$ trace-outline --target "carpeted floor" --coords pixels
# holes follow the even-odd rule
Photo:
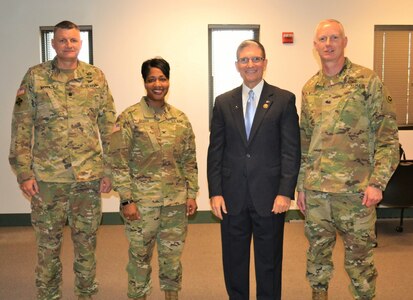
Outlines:
[[[219,224],[191,224],[183,257],[183,288],[180,294],[181,300],[219,300],[227,299],[222,272]],[[375,252],[375,260],[379,272],[376,300],[402,300],[413,299],[411,288],[413,284],[413,220],[405,220],[404,233],[395,232],[399,220],[378,220],[378,247]],[[34,272],[36,256],[34,234],[31,227],[0,227],[0,299],[6,300],[35,299]],[[104,225],[99,229],[97,254],[98,260],[97,272],[101,290],[93,299],[111,300],[126,299],[127,279],[125,268],[127,260],[127,243],[122,226],[114,225]],[[307,242],[303,234],[303,222],[292,222],[286,224],[285,233],[283,275],[283,300],[310,299],[310,289],[305,278],[305,256]],[[330,285],[329,300],[353,299],[348,290],[349,281],[343,267],[343,250],[342,241],[338,239],[334,255],[335,273]],[[63,279],[63,299],[76,299],[73,293],[72,248],[69,229],[65,228],[62,260],[64,268]],[[159,282],[157,278],[157,257],[155,253],[153,263],[153,290],[148,300],[163,300],[163,295],[159,290]],[[251,273],[251,299],[255,299],[255,284]]]

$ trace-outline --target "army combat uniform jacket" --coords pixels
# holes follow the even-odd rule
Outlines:
[[[57,69],[56,59],[34,66],[28,70],[17,93],[12,122],[12,134],[9,160],[11,165],[17,174],[18,183],[34,178],[39,181],[63,183],[68,182],[99,180],[102,176],[110,176],[110,169],[106,159],[110,137],[116,116],[113,100],[104,75],[101,70],[91,65],[78,61],[78,67],[72,72],[67,72]]]
[[[140,102],[126,109],[119,117],[113,130],[111,142],[112,172],[114,185],[120,196],[122,202],[130,200],[138,202],[141,206],[153,207],[179,205],[185,204],[188,199],[195,199],[198,189],[197,166],[196,158],[195,139],[191,125],[185,114],[169,104],[165,104],[165,109],[163,113],[155,113],[154,109],[148,106],[144,96]]]
[[[376,74],[372,71],[359,65],[353,64],[346,58],[345,64],[341,72],[333,77],[326,77],[321,70],[309,80],[302,89],[302,108],[300,120],[301,132],[302,162],[297,187],[298,191],[310,190],[334,193],[356,193],[363,192],[369,185],[384,190],[399,161],[399,154],[398,131],[392,99]]]

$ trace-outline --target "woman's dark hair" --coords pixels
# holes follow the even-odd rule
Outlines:
[[[165,76],[165,77],[169,79],[170,71],[170,67],[168,62],[162,58],[157,57],[159,58],[156,58],[150,59],[144,62],[143,63],[141,69],[141,73],[144,80],[145,82],[147,78],[151,68],[157,68],[161,70]]]

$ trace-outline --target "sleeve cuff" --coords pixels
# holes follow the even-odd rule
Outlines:
[[[17,176],[17,180],[19,184],[20,184],[30,179],[34,179],[35,177],[33,173],[31,172],[23,172],[25,173],[21,173]]]
[[[197,195],[197,192],[192,191],[188,191],[188,196],[187,194],[188,199],[196,199]]]

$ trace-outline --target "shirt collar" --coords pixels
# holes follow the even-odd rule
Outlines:
[[[250,90],[254,90],[253,91],[255,96],[255,99],[259,99],[262,91],[263,89],[264,84],[264,80],[263,79],[252,89],[251,89],[248,87],[243,83],[242,86],[242,95],[243,99],[248,99],[248,95]]]

